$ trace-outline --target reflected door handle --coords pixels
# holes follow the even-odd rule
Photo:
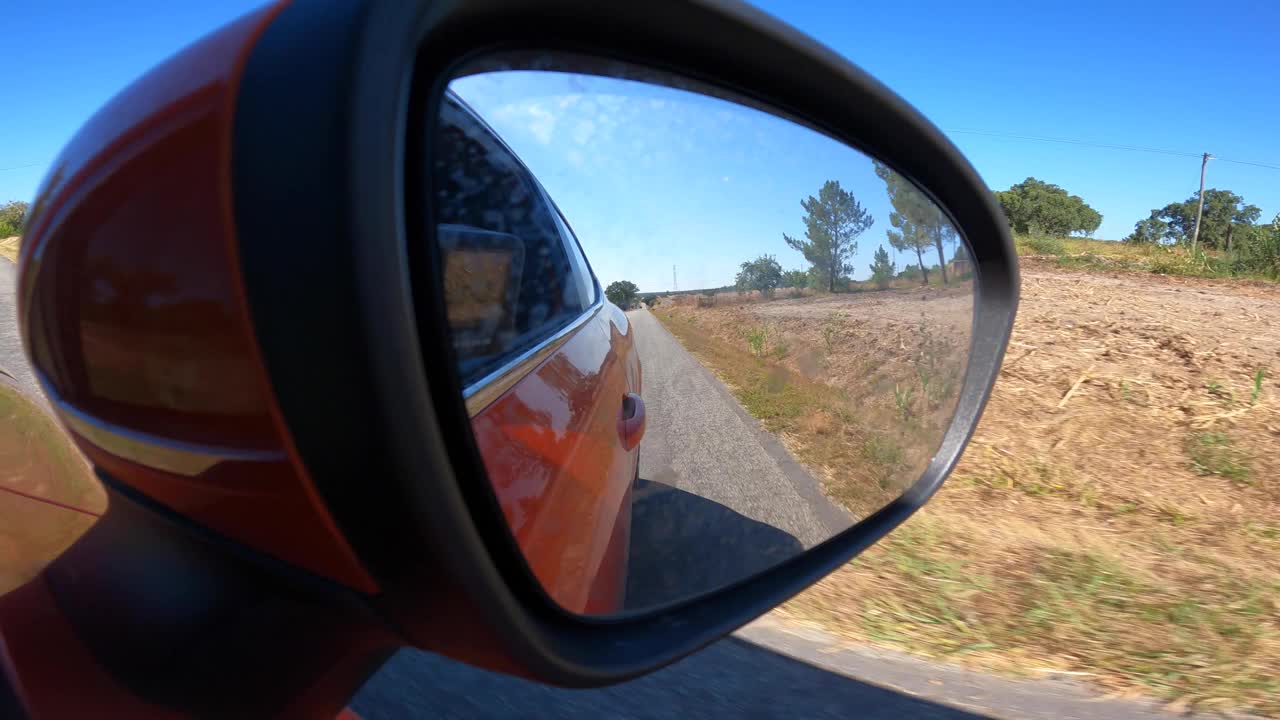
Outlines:
[[[626,392],[623,396],[618,428],[621,443],[626,450],[632,450],[638,446],[645,432],[645,404],[638,394]]]

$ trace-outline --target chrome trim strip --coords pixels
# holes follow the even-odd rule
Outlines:
[[[147,467],[188,477],[197,476],[223,462],[275,462],[287,460],[286,454],[279,451],[245,450],[183,442],[122,428],[93,417],[79,410],[60,398],[43,376],[37,373],[43,389],[65,424],[78,434],[101,449],[128,461]]]
[[[597,287],[596,302],[584,313],[545,340],[517,356],[507,363],[463,389],[463,395],[469,416],[474,417],[545,360],[603,308],[604,297]]]

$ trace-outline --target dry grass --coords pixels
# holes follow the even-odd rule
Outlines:
[[[880,438],[880,432],[859,427],[841,418],[848,415],[849,399],[830,393],[829,388],[789,369],[778,361],[766,345],[764,354],[758,355],[745,348],[746,341],[732,342],[705,330],[705,323],[667,308],[656,311],[667,327],[705,365],[712,369],[750,413],[761,420],[764,426],[784,439],[793,453],[822,468],[842,467],[851,469],[842,475],[840,483],[831,482],[832,472],[822,473],[828,494],[838,499],[858,516],[869,514],[900,492],[904,478],[901,451],[896,452]],[[868,443],[891,448],[884,457],[885,464],[865,462],[860,450]]]
[[[1138,244],[1115,241],[1068,237],[1058,238],[1034,238],[1026,236],[1016,236],[1015,240],[1019,256],[1055,255],[1076,256],[1092,255],[1137,260],[1144,260],[1157,254],[1162,248],[1154,244]],[[1049,240],[1056,245],[1059,252],[1046,253],[1037,251],[1037,240]]]
[[[741,305],[747,303],[769,302],[774,300],[813,297],[816,293],[810,288],[777,288],[772,297],[766,297],[759,291],[711,290],[693,293],[689,292],[680,294],[659,296],[657,307],[681,307],[688,308],[695,307],[704,308]]]
[[[1280,367],[1280,300],[1273,286],[1127,273],[1100,276],[1033,269],[1024,273],[1022,306],[1001,375],[971,446],[953,476],[929,507],[860,558],[788,604],[779,612],[816,621],[843,635],[1009,672],[1075,671],[1113,691],[1154,693],[1180,706],[1242,708],[1280,714],[1280,458],[1271,450],[1280,436],[1280,393],[1273,384]],[[809,430],[826,426],[802,410]],[[809,464],[803,444],[791,444],[799,459]]]
[[[1194,254],[1187,247],[1152,244],[1138,244],[1082,238],[1066,238],[1043,236],[1018,236],[1014,239],[1023,268],[1064,270],[1090,272],[1151,273],[1165,275],[1219,279],[1239,279],[1250,280],[1274,287],[1275,279],[1241,268],[1229,254],[1217,250],[1201,248]]]
[[[948,288],[874,292],[701,307],[687,304],[660,305],[655,313],[678,338],[724,381],[747,410],[757,417],[822,481],[828,495],[860,517],[880,508],[919,476],[935,450],[955,405],[971,318],[970,285]]]
[[[7,238],[0,239],[0,257],[7,258],[10,262],[17,263],[19,250],[21,242],[21,237],[16,236]]]

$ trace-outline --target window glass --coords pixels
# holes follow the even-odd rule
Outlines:
[[[572,282],[566,284],[566,292],[573,294],[573,301],[585,306],[589,306],[594,303],[596,296],[596,290],[595,281],[585,257],[582,252],[575,236],[560,212],[556,210],[554,218],[563,240],[566,252],[572,266]]]
[[[596,287],[571,231],[525,166],[467,106],[449,96],[442,109],[433,170],[438,222],[437,232],[448,318],[464,384],[471,384],[554,334],[586,311],[594,301]]]

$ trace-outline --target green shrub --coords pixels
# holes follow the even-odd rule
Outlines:
[[[0,205],[0,239],[21,235],[28,210],[28,203],[20,201],[11,201]]]
[[[1065,243],[1062,238],[1038,234],[1034,234],[1023,237],[1023,244],[1036,254],[1049,255],[1063,255],[1066,251]]]
[[[1232,254],[1233,268],[1237,273],[1261,275],[1273,279],[1280,279],[1280,214],[1270,225],[1253,227],[1249,233],[1242,233],[1241,241],[1237,244]]]
[[[1194,253],[1187,249],[1179,247],[1163,248],[1152,255],[1149,264],[1150,271],[1159,274],[1204,277],[1226,277],[1234,275],[1232,259],[1209,255],[1198,248]]]
[[[758,357],[764,353],[767,342],[767,328],[762,325],[755,328],[750,328],[745,331],[745,336],[752,354]]]

